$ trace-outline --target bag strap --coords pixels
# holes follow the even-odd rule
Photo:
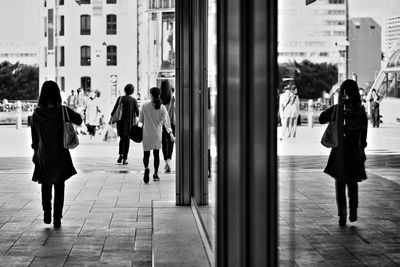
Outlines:
[[[70,121],[70,120],[67,109],[66,110],[66,106],[62,105],[62,114],[64,123],[65,123],[65,119],[64,112],[66,113],[66,116],[68,120],[69,123]]]

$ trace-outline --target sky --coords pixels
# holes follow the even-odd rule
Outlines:
[[[38,17],[39,8],[38,6],[44,0],[0,0],[0,42],[37,42],[39,34]],[[385,17],[396,15],[400,15],[400,0],[349,0],[349,15],[352,17],[373,17],[382,27],[384,22]],[[138,1],[136,0],[127,0],[130,1]],[[74,0],[66,0],[70,2]]]

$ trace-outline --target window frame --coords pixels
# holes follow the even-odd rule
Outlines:
[[[84,45],[80,47],[80,65],[83,66],[91,66],[91,47],[87,45]]]
[[[106,17],[106,34],[109,35],[116,35],[117,33],[117,15],[115,14],[108,14]],[[116,20],[111,20],[111,18],[113,18]]]
[[[91,16],[87,14],[82,14],[80,17],[80,35],[91,35]]]
[[[106,51],[107,49],[106,64],[108,66],[117,66],[117,46],[115,45],[108,45]]]

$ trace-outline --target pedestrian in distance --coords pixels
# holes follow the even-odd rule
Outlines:
[[[175,98],[172,93],[172,89],[170,84],[167,80],[163,80],[160,87],[161,93],[160,98],[162,103],[166,108],[170,119],[170,123],[173,134],[175,135]],[[163,126],[162,135],[162,148],[163,156],[165,163],[164,169],[165,173],[171,173],[171,160],[173,152],[174,143],[171,138],[165,126]]]
[[[70,94],[67,98],[67,106],[73,110],[76,111],[75,100],[76,102],[76,96],[73,89],[72,91],[71,89],[71,96]]]
[[[94,92],[91,92],[88,99],[86,103],[86,124],[90,138],[91,140],[96,134],[96,128],[99,124],[98,115],[99,117],[100,110],[98,105],[98,101]]]
[[[117,110],[120,100],[122,105],[122,114],[121,118],[117,123],[117,132],[120,138],[119,145],[119,156],[117,160],[117,164],[128,165],[127,159],[129,151],[130,143],[129,133],[131,128],[137,122],[136,119],[139,114],[139,109],[137,101],[132,95],[134,92],[134,86],[131,84],[127,84],[124,88],[125,95],[118,97],[111,113],[111,118]],[[111,125],[111,119],[110,123]]]
[[[161,149],[162,135],[162,127],[165,127],[172,141],[175,142],[175,138],[173,132],[171,128],[170,121],[166,107],[161,103],[160,94],[160,90],[157,86],[150,89],[151,101],[143,104],[141,108],[139,118],[139,122],[143,124],[143,140],[142,144],[144,153],[143,162],[145,170],[143,179],[144,183],[148,183],[150,171],[148,167],[150,155],[150,151],[153,150],[154,162],[154,168],[153,181],[159,181],[158,170],[160,161],[159,156],[159,150]]]
[[[289,122],[288,133],[288,137],[290,138],[294,138],[296,137],[297,125],[298,118],[300,111],[300,102],[299,98],[297,94],[297,89],[295,86],[291,87],[289,98],[290,98],[289,103],[287,107],[287,114]]]
[[[349,218],[350,222],[357,222],[358,196],[358,183],[366,179],[365,164],[366,157],[365,152],[367,133],[368,119],[364,107],[362,106],[357,83],[350,79],[343,82],[340,88],[339,99],[339,103],[332,106],[320,114],[319,121],[321,124],[328,123],[332,118],[333,113],[338,111],[337,121],[338,125],[339,146],[331,149],[327,165],[324,171],[335,179],[336,199],[340,226],[345,226],[347,218],[346,187],[348,192],[349,208],[350,213]]]
[[[282,129],[281,136],[280,140],[282,141],[286,136],[288,134],[289,124],[289,111],[288,107],[290,103],[290,85],[288,85],[284,87],[284,91],[279,97],[279,113],[281,120]]]
[[[77,90],[77,94],[75,100],[75,104],[76,112],[77,112],[83,117],[81,118],[85,118],[86,103],[86,99],[82,88],[78,88]],[[76,130],[77,134],[81,134],[79,133],[85,134],[85,133],[82,126],[78,126]]]
[[[371,96],[369,100],[370,101],[371,113],[371,118],[373,126],[379,128],[380,120],[380,96],[377,94],[375,89],[372,89],[371,94]]]
[[[32,118],[31,130],[32,144],[31,146],[34,151],[33,162],[35,166],[32,180],[41,184],[41,189],[42,205],[44,213],[44,223],[51,224],[51,213],[52,189],[54,186],[54,204],[53,223],[56,228],[61,226],[61,221],[64,202],[65,181],[77,173],[75,169],[68,149],[65,149],[63,143],[63,133],[64,129],[62,103],[59,87],[54,81],[47,81],[43,83],[38,101],[38,104],[33,113]],[[68,107],[64,107],[69,116],[65,116],[65,120],[70,120],[73,124],[80,125],[82,121],[81,115]]]

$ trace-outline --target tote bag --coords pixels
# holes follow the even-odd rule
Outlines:
[[[337,115],[339,108],[335,108],[332,113],[331,119],[321,139],[321,144],[326,147],[329,148],[333,148],[338,147],[339,143],[338,124],[338,117]]]
[[[63,142],[64,148],[68,149],[72,149],[79,145],[79,140],[74,128],[73,124],[70,121],[69,117],[68,112],[65,106],[62,106],[63,126]],[[68,120],[67,122],[65,118],[64,111]]]
[[[119,101],[118,106],[115,112],[111,118],[110,122],[112,123],[110,124],[113,124],[121,120],[122,116],[123,103],[121,102],[122,98],[121,96],[119,99]]]

